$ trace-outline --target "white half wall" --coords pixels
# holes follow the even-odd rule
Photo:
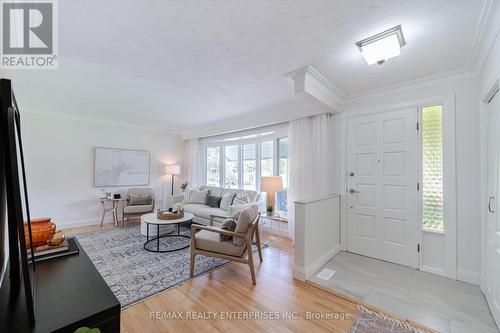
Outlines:
[[[150,152],[150,187],[156,191],[157,206],[168,199],[170,194],[170,176],[163,176],[163,164],[179,162],[183,153],[183,142],[180,135],[123,127],[85,120],[32,112],[22,112],[21,117],[24,151],[27,173],[27,180],[31,217],[52,217],[59,228],[99,224],[102,212],[100,202],[101,188],[93,187],[93,155],[94,147],[104,147],[145,150]],[[106,191],[125,194],[128,187],[106,187]],[[111,213],[108,213],[106,221],[112,221]]]
[[[456,144],[456,185],[457,213],[456,223],[457,237],[457,278],[475,284],[479,283],[481,253],[480,196],[480,184],[479,180],[480,170],[480,148],[479,100],[478,77],[473,75],[467,75],[462,78],[456,78],[431,82],[426,85],[421,84],[402,90],[390,90],[349,101],[344,106],[344,112],[381,112],[409,106],[423,106],[435,103],[445,102],[445,98],[454,98],[455,102]],[[445,271],[445,267],[435,267],[443,261],[435,256],[441,255],[431,252],[439,246],[430,246],[427,250],[423,247],[426,243],[436,245],[437,239],[430,239],[424,234],[424,244],[422,244],[422,267],[432,267],[436,272]]]
[[[326,197],[313,200],[301,201],[296,201],[294,205],[295,213],[295,259],[293,269],[293,277],[301,281],[306,281],[320,268],[340,251],[340,195],[332,195]]]

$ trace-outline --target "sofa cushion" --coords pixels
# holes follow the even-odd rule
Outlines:
[[[226,191],[223,195],[220,202],[220,208],[226,210],[228,209],[230,205],[232,205],[233,200],[236,194],[235,193],[230,191]]]
[[[132,214],[147,213],[152,211],[153,210],[153,206],[151,205],[128,205],[123,208],[123,212],[127,214]]]
[[[208,189],[210,193],[210,195],[214,196],[218,196],[222,197],[224,189],[219,187],[208,187]]]
[[[246,234],[250,226],[256,217],[258,213],[258,206],[255,204],[247,206],[240,214],[236,225],[235,232],[242,233]],[[243,246],[245,242],[245,239],[238,237],[233,237],[233,244],[237,246]]]
[[[205,207],[201,207],[197,209],[196,208],[195,214],[196,216],[209,220],[211,214],[212,215],[223,216],[227,216],[227,211],[219,208],[215,208],[206,206]]]
[[[205,230],[201,230],[194,235],[196,242],[196,249],[228,255],[240,257],[242,256],[244,248],[242,246],[238,246],[234,245],[232,241],[220,241],[218,233],[214,232],[210,232]]]
[[[193,190],[190,194],[190,199],[189,203],[205,204],[207,199],[208,193],[209,193],[208,190],[199,191],[197,190]]]
[[[203,204],[187,203],[189,204],[184,204],[184,211],[190,213],[194,215],[196,215],[196,210],[200,208],[211,208],[208,206]]]

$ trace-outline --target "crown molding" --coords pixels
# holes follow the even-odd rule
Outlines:
[[[79,116],[70,113],[58,112],[51,112],[47,111],[35,110],[28,108],[24,107],[21,113],[21,117],[25,113],[53,117],[62,118],[80,121],[84,121],[99,124],[110,126],[144,131],[155,132],[174,135],[181,135],[180,131],[162,129],[158,128],[137,126],[126,123],[114,122],[106,121],[98,119]]]
[[[346,97],[345,93],[344,93],[324,77],[316,70],[310,66],[305,66],[282,75],[291,79],[294,83],[294,93],[305,97],[327,111],[332,112],[338,112],[343,101]]]
[[[482,7],[481,12],[474,34],[471,48],[469,52],[465,67],[471,69],[481,69],[482,65],[485,61],[491,47],[493,43],[494,39],[486,43],[490,44],[482,48],[486,34],[489,32],[485,30],[488,24],[491,19],[492,9],[494,5],[495,0],[485,0]]]
[[[343,105],[354,102],[371,98],[384,96],[402,92],[422,88],[430,85],[434,85],[446,83],[450,83],[478,76],[479,72],[478,70],[470,70],[464,67],[460,69],[447,72],[435,75],[424,77],[417,79],[395,84],[383,86],[378,88],[350,95],[344,100]]]

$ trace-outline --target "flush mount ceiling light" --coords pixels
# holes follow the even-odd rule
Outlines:
[[[386,60],[397,56],[401,54],[401,48],[405,46],[405,42],[401,27],[400,25],[397,26],[375,35],[360,41],[356,43],[367,63],[371,65],[376,63],[382,65]]]

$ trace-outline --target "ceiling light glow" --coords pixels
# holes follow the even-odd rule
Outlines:
[[[401,55],[401,49],[405,44],[405,42],[400,25],[395,27],[378,34],[365,39],[356,43],[361,52],[362,55],[368,64],[371,65],[376,63],[382,65],[386,60]]]

